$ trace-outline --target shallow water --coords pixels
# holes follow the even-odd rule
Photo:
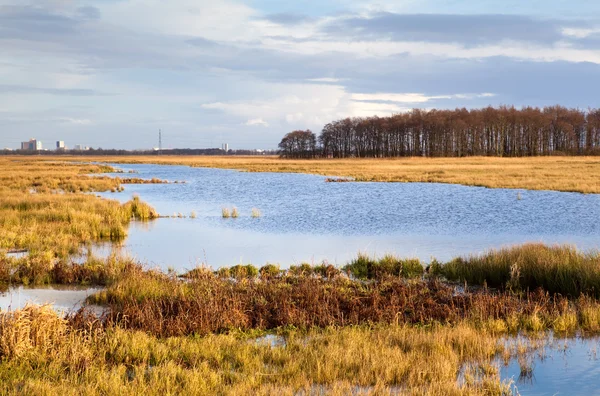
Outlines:
[[[484,188],[432,183],[326,183],[324,176],[277,173],[251,173],[229,170],[157,165],[127,165],[125,169],[139,172],[135,177],[186,180],[186,184],[161,184],[127,185],[124,193],[105,193],[100,195],[125,201],[138,194],[164,215],[182,214],[188,217],[194,210],[198,218],[162,219],[149,223],[133,225],[122,250],[153,266],[179,269],[190,268],[201,262],[214,268],[242,263],[263,265],[267,262],[278,263],[283,267],[302,262],[316,263],[326,260],[335,264],[344,264],[360,251],[378,255],[389,253],[429,260],[433,257],[443,261],[459,255],[478,253],[491,248],[527,242],[570,243],[583,250],[600,248],[600,196],[558,192]],[[240,218],[222,219],[221,208],[234,206],[240,210]],[[251,208],[258,208],[263,215],[259,218],[251,218]]]
[[[600,395],[600,338],[569,338],[567,339],[556,339],[541,350],[536,352],[534,359],[531,361],[533,369],[532,376],[521,377],[519,362],[515,359],[507,366],[501,366],[500,373],[502,380],[514,380],[513,388],[514,394],[527,395]]]
[[[95,293],[101,289],[97,288],[64,286],[54,286],[29,288],[22,286],[9,288],[6,292],[0,292],[0,311],[16,310],[24,307],[28,304],[36,304],[40,305],[49,304],[56,310],[63,313],[72,312],[81,308],[88,296]]]

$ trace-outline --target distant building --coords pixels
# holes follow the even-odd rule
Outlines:
[[[21,143],[21,150],[33,151],[42,150],[42,142],[32,138],[29,141]]]
[[[229,150],[229,147],[227,143],[223,143],[222,146],[222,150],[226,152],[230,151]]]
[[[66,149],[64,141],[57,141],[56,144],[56,150],[64,150]]]
[[[74,146],[74,150],[82,151],[86,151],[90,149],[89,148],[88,146],[84,146],[79,144]]]

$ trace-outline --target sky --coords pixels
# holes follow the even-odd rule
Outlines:
[[[18,148],[21,141],[36,137],[49,149],[60,139],[72,148],[75,144],[105,148],[146,149],[158,146],[158,129],[162,130],[164,148],[206,148],[228,143],[231,149],[274,149],[285,133],[299,129],[319,132],[327,122],[346,117],[386,116],[416,108],[476,108],[490,105],[541,106],[558,104],[585,109],[600,106],[600,3],[596,0],[475,0],[317,1],[251,0],[0,0],[0,147]]]

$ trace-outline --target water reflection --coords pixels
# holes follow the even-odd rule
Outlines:
[[[326,183],[323,176],[295,174],[237,172],[229,170],[152,165],[128,165],[125,170],[136,170],[139,177],[173,180],[187,180],[186,184],[158,184],[128,185],[124,193],[101,195],[126,201],[137,193],[164,215],[196,213],[196,218],[161,219],[151,223],[135,224],[131,228],[123,250],[141,260],[160,267],[189,268],[202,261],[215,268],[242,262],[262,265],[267,262],[278,263],[285,267],[295,263],[328,260],[335,264],[343,264],[361,251],[373,254],[393,253],[429,261],[432,256],[444,261],[458,255],[480,252],[488,248],[527,242],[570,243],[581,249],[599,248],[600,238],[600,195],[468,187],[456,185],[417,183]],[[221,208],[234,206],[239,209],[240,217],[236,219],[222,219]],[[261,210],[261,218],[251,217],[252,207]]]
[[[569,338],[567,339],[554,339],[532,357],[529,363],[532,369],[529,375],[523,375],[520,363],[517,359],[512,360],[507,366],[501,366],[500,374],[503,380],[510,379],[514,381],[514,393],[522,395],[588,395],[599,394],[600,384],[600,357],[597,352],[600,345],[600,338]]]
[[[0,293],[0,311],[17,310],[22,308],[29,304],[40,304],[38,305],[48,304],[52,305],[57,311],[65,313],[75,311],[82,307],[86,298],[90,295],[102,289],[97,288],[66,286],[61,286],[53,285],[53,286],[29,288],[24,286],[12,287],[7,290]]]

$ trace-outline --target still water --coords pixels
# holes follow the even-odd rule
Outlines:
[[[157,165],[114,165],[125,170],[135,170],[141,178],[157,178],[187,183],[130,185],[121,193],[105,193],[101,196],[127,201],[136,194],[156,208],[161,215],[181,214],[188,217],[194,211],[197,218],[168,218],[131,226],[122,250],[152,266],[182,270],[203,262],[214,268],[242,263],[264,264],[277,263],[283,267],[302,262],[317,263],[326,260],[334,264],[344,264],[360,251],[375,255],[390,253],[429,261],[433,257],[443,261],[459,255],[483,252],[487,249],[526,242],[569,243],[585,250],[600,248],[600,195],[505,189],[492,189],[445,184],[421,183],[327,183],[324,176],[278,173],[251,173],[228,170]],[[221,208],[238,207],[240,218],[222,219]],[[261,218],[252,218],[252,208],[260,209]]]
[[[53,285],[45,287],[33,287],[31,288],[22,286],[12,287],[5,291],[0,292],[0,312],[17,310],[22,308],[29,304],[50,304],[55,310],[63,313],[74,312],[83,306],[87,297],[102,289],[96,288]]]
[[[505,366],[500,365],[500,374],[502,379],[512,381],[512,390],[515,395],[529,396],[538,395],[600,395],[600,338],[567,338],[565,339],[553,339],[530,359],[528,363],[532,369],[529,375],[522,375],[519,362],[515,359]]]

